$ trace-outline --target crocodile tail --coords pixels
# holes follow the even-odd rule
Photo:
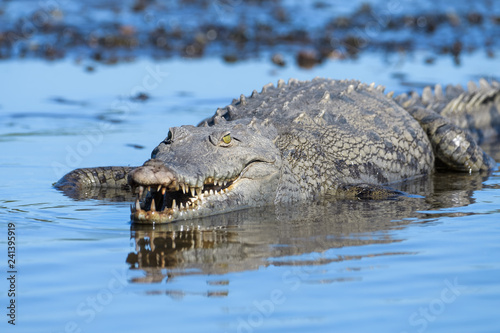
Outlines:
[[[73,170],[65,175],[56,183],[53,185],[58,189],[64,191],[70,191],[83,189],[102,188],[120,188],[122,189],[128,187],[127,179],[129,173],[136,167],[112,166],[107,167],[83,168]]]
[[[422,96],[414,92],[409,95],[405,94],[399,95],[393,99],[407,110],[414,107],[420,107],[432,110],[449,120],[455,125],[461,129],[468,130],[478,143],[481,143],[488,140],[494,140],[500,138],[500,82],[496,81],[489,82],[482,78],[477,86],[472,80],[467,84],[467,90],[465,90],[459,85],[455,86],[449,85],[444,89],[439,84],[432,88],[428,86],[423,89]]]

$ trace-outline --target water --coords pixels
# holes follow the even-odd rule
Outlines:
[[[481,51],[463,53],[460,58],[460,67],[450,55],[437,55],[429,47],[407,52],[364,51],[356,60],[331,60],[307,70],[296,67],[293,53],[283,53],[288,66],[277,67],[268,60],[272,52],[264,50],[250,60],[229,64],[217,54],[196,60],[176,57],[160,60],[136,54],[135,61],[109,66],[73,55],[50,63],[35,56],[25,59],[11,58],[0,63],[0,238],[0,326],[2,332],[130,332],[154,329],[198,332],[498,332],[500,296],[500,226],[500,173],[496,171],[488,177],[450,173],[436,175],[431,179],[413,184],[407,190],[416,196],[387,201],[340,201],[242,211],[204,219],[152,227],[130,225],[128,201],[69,198],[51,186],[65,173],[77,167],[142,164],[172,126],[195,124],[234,98],[282,78],[311,79],[316,76],[377,82],[400,94],[414,88],[420,91],[425,84],[463,84],[480,77],[497,78],[498,59]],[[7,240],[9,223],[16,233],[16,326],[8,325],[8,295]],[[1,4],[12,14],[26,9],[12,1]],[[492,143],[484,148],[500,162],[499,143]],[[473,5],[475,10],[493,10],[497,6],[486,1]],[[359,6],[338,5],[339,14],[346,14]],[[471,10],[469,2],[458,2],[457,12]],[[141,92],[150,97],[143,102],[133,99]],[[285,1],[289,8],[301,7],[301,2]],[[447,5],[438,1],[435,5],[448,12]],[[88,13],[81,18],[87,24],[92,16]],[[75,8],[60,1],[70,13]],[[429,3],[419,2],[421,12]],[[385,5],[373,2],[374,9]],[[466,39],[474,40],[472,31]]]
[[[488,74],[497,62],[476,54],[464,59],[463,66],[455,67],[451,59],[442,59],[434,66],[425,65],[421,57],[389,64],[375,54],[352,62],[334,62],[306,71],[291,67],[278,69],[267,63],[252,61],[229,66],[214,58],[200,61],[175,60],[159,62],[146,59],[113,67],[101,67],[91,74],[69,60],[52,63],[34,60],[0,62],[3,83],[0,126],[1,170],[0,212],[3,223],[3,256],[6,263],[6,223],[15,223],[17,242],[16,329],[23,332],[70,332],[131,331],[166,327],[181,331],[261,332],[272,331],[343,331],[428,332],[459,331],[492,332],[498,328],[497,312],[500,296],[499,228],[500,176],[497,171],[487,179],[466,175],[437,175],[431,192],[424,198],[405,198],[400,201],[320,203],[290,211],[271,210],[242,212],[155,228],[130,226],[128,202],[72,199],[50,187],[65,171],[78,167],[104,165],[137,165],[146,160],[154,146],[164,138],[170,125],[194,124],[242,92],[246,94],[268,82],[290,77],[309,79],[318,75],[337,78],[356,77],[368,82],[377,81],[399,92],[407,90],[405,82],[452,82],[465,84],[468,79]],[[151,90],[143,86],[144,79],[155,70],[162,74]],[[140,90],[152,97],[144,102],[133,102],[128,98]],[[4,277],[1,285],[3,310],[5,314],[7,285]],[[497,145],[491,145],[490,152],[500,161]],[[3,316],[2,329],[11,329]]]

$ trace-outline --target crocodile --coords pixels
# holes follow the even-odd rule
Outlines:
[[[153,224],[209,216],[251,207],[312,201],[319,198],[338,199],[386,199],[400,194],[393,185],[421,177],[428,177],[438,168],[471,173],[490,172],[497,167],[495,161],[481,149],[480,143],[500,135],[500,82],[479,79],[479,86],[470,81],[466,89],[459,86],[425,87],[421,95],[414,93],[394,96],[394,92],[384,93],[384,87],[353,80],[339,80],[316,78],[310,81],[288,80],[264,86],[260,92],[254,91],[248,96],[242,95],[224,108],[218,108],[213,116],[202,121],[196,126],[189,125],[170,128],[167,136],[152,152],[151,157],[140,167],[102,167],[77,169],[65,175],[55,186],[62,190],[83,191],[93,188],[131,188],[137,200],[131,206],[131,220],[136,223]]]

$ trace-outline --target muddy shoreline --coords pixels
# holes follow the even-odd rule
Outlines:
[[[32,9],[17,10],[8,0],[0,3],[0,59],[37,58],[55,60],[69,57],[78,61],[89,60],[96,63],[111,64],[130,61],[145,56],[160,59],[176,57],[198,58],[207,56],[220,58],[229,63],[265,56],[277,66],[289,65],[283,55],[292,55],[299,67],[309,68],[325,61],[357,58],[362,52],[395,53],[410,53],[417,50],[426,50],[429,54],[425,61],[431,64],[437,57],[450,56],[460,65],[460,55],[465,52],[485,52],[488,57],[495,57],[499,41],[493,37],[500,35],[500,14],[484,0],[483,9],[462,10],[438,7],[433,11],[411,12],[399,2],[383,4],[361,4],[348,14],[341,13],[335,5],[319,1],[308,3],[307,13],[303,13],[296,7],[284,1],[198,0],[180,0],[163,4],[155,1],[139,0],[124,3],[107,2],[103,4],[91,2],[75,9],[64,1],[49,4],[33,3]],[[322,19],[315,20],[316,13]]]

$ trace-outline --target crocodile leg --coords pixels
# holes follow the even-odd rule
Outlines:
[[[405,193],[391,188],[380,185],[370,184],[360,183],[362,184],[342,184],[336,189],[335,194],[336,198],[350,199],[371,200],[382,200],[393,199],[405,195]]]
[[[61,178],[54,186],[58,189],[63,191],[68,190],[72,190],[96,188],[119,188],[123,189],[128,188],[127,178],[129,173],[137,167],[113,166],[109,166],[107,167],[83,168],[73,170]]]
[[[418,121],[427,134],[431,142],[436,158],[448,166],[450,169],[465,172],[490,171],[496,167],[495,161],[488,155],[483,150],[467,130],[464,130],[451,123],[444,117],[429,109],[418,106],[414,106],[407,109],[410,114]]]
[[[497,140],[500,136],[500,82],[494,80],[490,83],[484,79],[479,79],[479,86],[470,81],[467,86],[467,91],[460,86],[455,86],[449,85],[444,89],[438,84],[433,88],[429,86],[423,89],[422,96],[415,92],[409,95],[403,94],[395,97],[394,100],[407,110],[417,106],[432,110],[457,126],[458,128],[467,129],[479,145],[485,141]]]

